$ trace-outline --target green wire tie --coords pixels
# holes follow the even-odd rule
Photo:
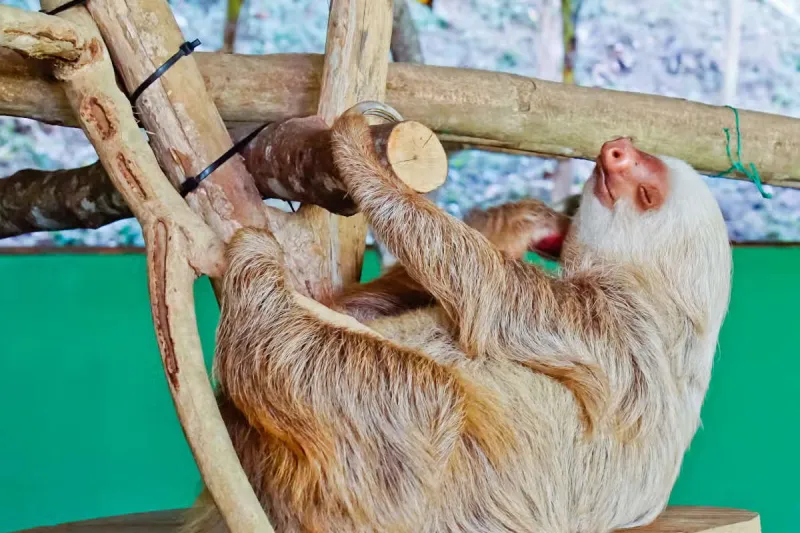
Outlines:
[[[763,189],[761,179],[757,169],[753,163],[749,163],[749,168],[745,167],[741,160],[741,136],[738,110],[731,106],[725,105],[734,112],[737,138],[737,147],[736,160],[733,159],[731,151],[731,137],[729,128],[723,128],[726,138],[726,150],[728,158],[732,166],[727,170],[718,175],[717,177],[723,177],[733,171],[736,170],[748,177],[757,187],[763,198],[772,198],[772,194],[768,193]]]

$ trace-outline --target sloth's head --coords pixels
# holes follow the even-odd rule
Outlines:
[[[585,185],[579,209],[574,217],[569,240],[572,250],[564,250],[566,256],[572,253],[574,262],[584,255],[600,259],[610,265],[635,265],[656,276],[677,294],[689,291],[698,297],[698,305],[708,305],[721,299],[723,295],[726,303],[730,284],[731,256],[726,225],[716,200],[702,177],[685,162],[671,157],[651,155],[636,148],[628,137],[605,142],[601,149],[593,173]]]

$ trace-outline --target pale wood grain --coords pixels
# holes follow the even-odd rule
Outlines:
[[[669,507],[652,525],[626,530],[632,533],[761,533],[760,518],[757,513],[744,510],[710,507],[687,507]]]
[[[652,525],[640,528],[625,530],[618,532],[643,533],[761,533],[760,520],[758,514],[742,510],[704,507],[670,507]],[[136,533],[142,532],[163,533],[174,533],[181,523],[181,510],[175,510],[127,515],[79,522],[51,527],[36,528],[19,533]]]
[[[623,135],[633,136],[639,149],[683,159],[700,171],[715,174],[731,167],[726,155],[723,128],[734,128],[734,115],[730,109],[668,97],[567,85],[497,72],[397,63],[388,66],[386,102],[397,109],[406,120],[418,121],[437,132],[443,143],[451,141],[495,150],[552,157],[595,158],[604,141]],[[315,113],[320,91],[321,56],[303,54],[248,56],[198,53],[196,60],[224,120],[229,123],[278,120],[292,116],[307,116]],[[744,163],[754,162],[765,182],[787,187],[800,187],[800,119],[740,109]],[[58,103],[63,98],[41,78],[6,73],[0,60],[0,114],[30,116],[54,122],[75,122]],[[50,94],[47,111],[36,104],[23,86],[41,97]],[[747,179],[739,174],[731,174],[732,178]]]
[[[77,60],[83,51],[84,41],[74,26],[68,22],[56,17],[7,6],[0,5],[0,47],[12,49],[33,58],[60,59],[71,61]]]
[[[377,152],[386,166],[392,169],[395,175],[415,191],[422,193],[428,193],[438,188],[445,182],[448,169],[447,155],[435,133],[421,123],[413,121],[407,121],[402,123],[373,126],[372,131],[378,148]]]
[[[272,532],[272,528],[242,469],[221,416],[207,375],[196,323],[192,283],[201,271],[218,278],[224,269],[222,242],[180,196],[160,168],[156,156],[139,129],[129,102],[118,86],[114,67],[100,31],[84,6],[76,6],[58,15],[76,26],[87,41],[86,52],[73,64],[57,64],[56,76],[64,82],[66,96],[110,177],[143,227],[147,251],[148,280],[152,315],[163,366],[178,417],[203,478],[232,532]],[[65,0],[42,0],[42,8],[49,10],[62,4]],[[130,12],[119,12],[117,24],[128,24]],[[198,129],[194,134],[202,135],[204,130]]]
[[[232,146],[231,138],[206,88],[193,56],[189,55],[181,58],[140,96],[135,105],[143,125],[151,134],[150,143],[162,167],[173,184],[177,186],[188,177],[197,175]],[[108,46],[128,93],[132,93],[147,77],[175,53],[185,40],[174,18],[171,8],[165,0],[121,0],[113,2],[88,2],[88,8]],[[260,197],[241,157],[232,158],[213,173],[187,199],[191,207],[200,214],[218,235],[227,241],[235,230],[242,226],[265,227],[267,223]]]
[[[325,53],[317,113],[330,125],[341,114],[359,102],[369,100],[384,101],[392,27],[392,0],[331,0]],[[315,205],[303,207],[299,214],[324,244],[320,250],[324,259],[320,274],[325,283],[319,283],[312,296],[327,297],[345,284],[357,281],[360,275],[366,241],[367,225],[362,213],[346,218],[329,213]]]

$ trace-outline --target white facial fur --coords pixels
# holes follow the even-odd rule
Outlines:
[[[574,237],[586,255],[616,264],[622,262],[644,267],[655,273],[691,308],[708,310],[711,323],[720,322],[727,306],[730,287],[731,255],[726,225],[716,200],[700,175],[685,162],[671,157],[659,156],[669,170],[669,186],[666,201],[660,208],[644,212],[638,211],[628,197],[619,198],[611,209],[604,206],[594,195],[594,175],[589,179],[584,187],[580,208],[575,216],[573,224]]]

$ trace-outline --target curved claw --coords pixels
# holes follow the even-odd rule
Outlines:
[[[576,194],[568,197],[564,199],[560,202],[553,206],[555,210],[560,212],[564,214],[569,217],[573,217],[577,211],[580,205],[581,198],[582,194]]]
[[[381,118],[392,123],[402,122],[403,118],[398,111],[387,104],[377,101],[363,101],[353,106],[342,114],[343,117],[358,114],[368,116],[373,116]]]

